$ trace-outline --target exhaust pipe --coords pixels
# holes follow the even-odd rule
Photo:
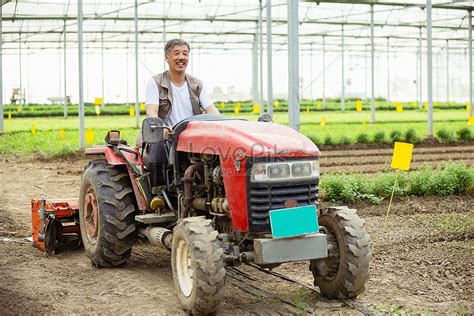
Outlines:
[[[139,229],[139,233],[144,236],[147,237],[151,244],[163,247],[169,251],[171,251],[172,237],[172,232],[169,230],[165,228],[161,227],[152,227],[150,226],[146,228],[141,228]]]

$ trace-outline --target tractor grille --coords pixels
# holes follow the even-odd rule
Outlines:
[[[269,217],[269,211],[273,210],[286,208],[284,204],[287,200],[293,199],[297,201],[297,206],[304,206],[313,205],[316,203],[318,196],[318,187],[316,181],[313,180],[312,182],[303,184],[299,183],[291,183],[264,184],[266,185],[252,183],[249,192],[249,197],[248,201],[249,209],[249,228],[251,232],[271,232]]]

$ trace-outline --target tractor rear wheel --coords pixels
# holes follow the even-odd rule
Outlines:
[[[329,298],[354,298],[365,290],[365,284],[369,277],[369,263],[371,259],[371,255],[368,244],[369,236],[366,232],[365,227],[365,221],[359,217],[356,210],[345,207],[336,207],[325,210],[319,218],[319,225],[324,226],[327,230],[328,246],[328,258],[320,260],[311,260],[310,267],[314,277],[314,284],[320,288],[321,294]]]
[[[81,233],[83,242],[87,255],[96,267],[110,267],[123,265],[128,262],[135,237],[135,225],[134,221],[135,205],[133,191],[128,173],[120,167],[107,164],[106,160],[92,160],[85,169],[82,179],[80,191],[79,210]]]
[[[180,220],[174,229],[173,233],[172,250],[172,269],[174,282],[175,286],[178,291],[178,297],[183,309],[189,313],[196,314],[208,314],[214,312],[220,303],[223,292],[225,280],[225,267],[223,253],[217,238],[218,234],[211,225],[211,221],[201,217],[193,217]]]

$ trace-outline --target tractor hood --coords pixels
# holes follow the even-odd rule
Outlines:
[[[177,148],[178,151],[212,154],[222,156],[229,156],[233,157],[240,156],[254,157],[263,156],[319,156],[320,152],[316,145],[305,136],[286,126],[274,123],[258,122],[252,122],[241,120],[221,120],[213,121],[189,121],[184,130],[179,133]]]

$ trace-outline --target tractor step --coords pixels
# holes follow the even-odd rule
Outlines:
[[[136,215],[135,217],[135,221],[145,224],[154,224],[170,222],[176,219],[176,215],[175,214],[170,212],[171,213],[162,213],[164,214],[153,213],[140,215]]]

